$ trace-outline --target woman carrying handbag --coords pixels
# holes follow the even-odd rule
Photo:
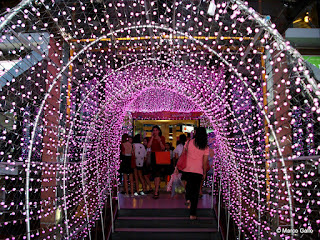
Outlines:
[[[165,139],[162,135],[162,132],[159,126],[155,125],[152,129],[152,135],[148,143],[147,147],[152,149],[151,150],[151,162],[152,174],[154,178],[155,191],[153,197],[155,199],[159,199],[160,177],[165,175],[163,171],[163,166],[157,164],[156,159],[156,152],[160,152],[165,150]]]
[[[209,149],[207,143],[207,135],[205,127],[199,127],[196,131],[195,137],[188,142],[185,147],[183,152],[178,161],[177,165],[178,169],[182,171],[182,179],[185,179],[187,183],[186,186],[186,193],[185,195],[186,199],[186,203],[190,209],[190,220],[194,220],[197,219],[197,209],[199,194],[200,187],[202,180],[206,177],[208,157],[209,153]],[[185,157],[185,160],[182,159]]]

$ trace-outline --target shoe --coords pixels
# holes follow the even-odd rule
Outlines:
[[[144,196],[146,194],[142,191],[141,190],[139,194],[142,196]]]
[[[129,197],[129,194],[124,194],[124,197],[127,198]]]
[[[196,220],[197,218],[197,216],[191,215],[190,216],[190,220]]]
[[[191,204],[190,199],[189,201],[188,199],[185,203],[185,205],[186,205],[189,210],[191,206]]]
[[[154,192],[153,191],[153,189],[151,189],[144,192],[147,194]]]
[[[140,195],[136,192],[132,195],[134,196],[138,196]]]
[[[159,197],[159,191],[157,194],[155,193],[154,192],[153,199],[158,199]]]

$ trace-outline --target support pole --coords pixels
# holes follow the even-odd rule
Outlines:
[[[110,206],[111,222],[112,226],[111,227],[112,233],[114,233],[114,222],[113,209],[112,194],[112,185],[110,184],[111,180],[110,177],[112,176],[109,176],[108,181],[109,192],[110,200]],[[107,163],[107,168],[110,169],[110,162],[108,158]],[[108,142],[110,142],[109,140]]]
[[[230,218],[230,206],[231,202],[230,197],[231,199],[230,190],[230,182],[228,182],[228,199],[229,197],[228,202],[228,214],[227,223],[227,227],[226,240],[228,240],[229,236],[229,232]]]
[[[105,230],[104,232],[105,229],[104,225],[103,212],[102,214],[103,209],[103,207],[100,211],[100,216],[101,220],[102,230],[103,240],[106,240],[105,234]]]
[[[219,233],[219,229],[220,217],[220,212],[221,198],[221,179],[220,177],[219,190],[219,195],[218,210],[218,224],[217,229],[218,227],[218,231]]]
[[[211,191],[211,209],[213,209],[213,195],[214,187],[215,173],[215,160],[213,163],[212,169],[213,168],[212,182]]]

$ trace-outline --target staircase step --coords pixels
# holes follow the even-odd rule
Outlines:
[[[148,232],[130,231],[128,232],[117,232],[113,234],[112,235],[111,240],[137,240],[135,239],[144,240],[172,240],[170,239],[179,240],[221,240],[220,233],[216,232],[162,232],[157,232],[159,231],[152,232]]]
[[[214,212],[210,209],[198,209],[197,214],[198,220],[189,220],[189,210],[185,208],[169,209],[129,209],[121,208],[118,212],[115,224],[115,231],[110,238],[113,240],[137,240],[135,239],[144,240],[169,240],[173,239],[178,240],[205,240],[209,239],[216,240],[221,240],[220,234],[217,230],[217,221]]]
[[[144,216],[139,217],[127,216],[122,216],[124,217],[119,217],[116,219],[122,220],[120,219],[127,220],[162,220],[169,219],[176,220],[187,219],[189,218],[185,216],[183,217],[142,217]],[[215,218],[213,217],[201,217],[201,220],[215,220]]]
[[[118,213],[119,218],[120,217],[125,217],[123,216],[130,217],[180,217],[188,217],[189,215],[189,209],[184,208],[170,209],[123,209],[122,207]],[[199,218],[204,217],[215,217],[213,210],[209,209],[197,209],[197,215]]]
[[[171,232],[180,233],[184,233],[189,232],[187,233],[194,232],[206,232],[213,233],[217,232],[217,229],[211,228],[171,228],[116,228],[115,231],[118,232],[143,232],[147,233],[152,232]]]
[[[145,219],[142,218],[133,220],[134,219],[117,219],[116,223],[115,224],[116,229],[119,228],[142,228],[146,229],[151,228],[157,229],[155,228],[177,228],[181,229],[186,228],[184,229],[204,228],[213,228],[217,227],[217,222],[213,219],[203,219],[199,218],[196,220],[190,220],[189,218],[185,217],[186,218],[174,219],[164,218],[151,220],[147,218]]]

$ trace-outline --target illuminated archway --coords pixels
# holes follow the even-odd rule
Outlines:
[[[209,2],[198,3],[183,1],[179,4],[175,1],[133,1],[127,4],[119,2],[82,0],[78,1],[22,1],[20,5],[1,19],[1,60],[16,58],[17,64],[5,71],[1,77],[1,116],[3,148],[0,153],[5,170],[3,174],[5,181],[2,187],[9,195],[1,203],[11,216],[0,224],[17,236],[23,236],[28,239],[50,235],[78,238],[90,234],[90,229],[95,220],[101,217],[101,209],[105,200],[111,197],[111,189],[117,177],[119,141],[125,114],[131,111],[148,111],[162,104],[150,96],[147,100],[153,103],[148,109],[141,94],[153,94],[152,89],[157,89],[163,97],[168,91],[172,99],[161,110],[193,111],[192,103],[202,110],[208,120],[207,126],[214,127],[219,144],[221,165],[217,170],[223,181],[222,191],[225,205],[230,212],[240,231],[255,238],[271,238],[277,235],[280,228],[280,237],[294,238],[293,234],[281,233],[281,228],[290,225],[290,229],[307,228],[315,230],[319,224],[319,203],[314,200],[320,193],[312,187],[318,166],[319,120],[319,87],[306,67],[300,54],[289,45],[279,34],[268,18],[261,16],[238,0],[216,1],[216,13],[207,13]],[[18,219],[25,219],[26,225],[18,225]],[[179,98],[173,100],[171,92],[179,94]],[[17,205],[11,198],[22,198]],[[182,109],[178,107],[183,100],[185,105]]]

